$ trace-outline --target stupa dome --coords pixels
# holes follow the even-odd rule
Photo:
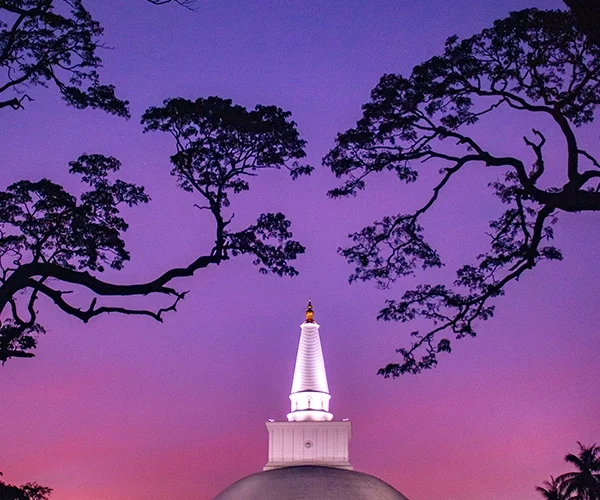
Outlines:
[[[214,500],[375,500],[409,500],[387,483],[373,476],[355,471],[319,466],[291,466],[262,472],[250,475],[234,483],[217,496]]]

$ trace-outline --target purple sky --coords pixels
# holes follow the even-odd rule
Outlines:
[[[19,179],[46,176],[78,189],[66,173],[68,162],[84,152],[111,154],[123,161],[122,178],[144,184],[154,201],[126,213],[131,226],[126,238],[133,258],[122,273],[108,276],[123,282],[150,278],[172,265],[184,265],[211,246],[210,223],[193,207],[194,197],[178,190],[168,172],[173,143],[167,135],[141,133],[139,117],[146,108],[172,96],[192,98],[220,95],[242,105],[275,104],[292,112],[317,172],[292,183],[283,171],[270,173],[255,180],[252,190],[232,202],[239,228],[265,211],[283,211],[293,222],[294,235],[308,247],[298,264],[300,277],[288,279],[259,275],[248,259],[240,258],[197,274],[179,285],[192,293],[162,325],[145,318],[100,317],[87,326],[48,307],[41,308],[48,334],[40,340],[36,359],[10,361],[0,369],[0,467],[10,483],[34,481],[54,487],[56,500],[208,499],[244,475],[261,470],[267,459],[266,419],[285,419],[300,325],[307,298],[312,297],[321,332],[335,418],[350,418],[354,426],[349,458],[357,470],[377,475],[414,500],[520,500],[535,498],[534,485],[567,470],[563,455],[576,450],[576,441],[599,442],[600,431],[598,265],[598,218],[594,214],[563,216],[556,229],[557,243],[566,257],[562,263],[544,264],[509,289],[492,320],[480,326],[478,339],[458,341],[436,370],[392,381],[374,375],[379,367],[395,359],[394,348],[407,343],[410,326],[377,322],[374,317],[386,298],[395,297],[418,281],[410,279],[385,292],[369,284],[347,285],[350,268],[336,252],[349,234],[387,213],[402,212],[420,203],[429,193],[426,183],[408,188],[381,177],[356,199],[330,201],[325,194],[337,181],[319,163],[338,133],[353,125],[377,80],[385,72],[408,72],[416,64],[440,52],[447,35],[468,36],[522,7],[560,8],[559,0],[484,2],[477,0],[411,2],[371,0],[312,2],[201,0],[196,14],[174,6],[154,7],[141,0],[125,2],[98,0],[86,2],[106,29],[103,77],[131,102],[132,120],[126,121],[97,112],[66,109],[53,90],[35,89],[35,101],[23,112],[4,111],[0,137],[1,186]],[[421,280],[451,279],[454,267],[472,260],[486,244],[486,222],[502,210],[486,186],[497,174],[473,169],[471,177],[456,182],[426,222],[426,230],[448,264],[444,270],[424,276]],[[482,139],[499,151],[521,150],[522,123],[504,114],[477,129]],[[560,176],[562,144],[547,123],[541,125],[556,156],[555,172]],[[581,133],[596,154],[597,125]]]

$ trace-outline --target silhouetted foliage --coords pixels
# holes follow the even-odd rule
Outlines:
[[[536,485],[536,491],[540,493],[546,500],[568,500],[568,496],[564,493],[564,489],[561,484],[561,483],[551,476],[550,481],[544,481],[542,487]]]
[[[304,247],[291,239],[290,223],[281,213],[261,215],[253,225],[235,231],[231,231],[232,216],[226,215],[232,196],[250,188],[247,179],[265,169],[288,168],[292,177],[311,172],[311,167],[299,165],[297,161],[305,156],[304,145],[288,112],[274,106],[258,106],[252,112],[216,96],[194,102],[183,99],[166,100],[163,107],[147,109],[143,119],[146,131],[160,130],[169,132],[176,138],[176,152],[172,157],[172,173],[183,190],[197,192],[214,220],[215,232],[212,248],[185,267],[170,269],[152,281],[130,285],[115,284],[100,279],[92,273],[100,273],[107,268],[119,270],[129,258],[122,235],[128,227],[119,210],[122,205],[132,206],[150,201],[142,187],[111,178],[121,165],[117,159],[100,155],[84,155],[70,163],[70,172],[81,177],[88,190],[77,197],[49,180],[15,182],[0,194],[0,310],[3,320],[0,330],[0,358],[3,362],[12,357],[32,357],[37,337],[44,329],[37,319],[36,301],[43,295],[66,313],[86,322],[98,315],[110,312],[133,315],[145,315],[161,321],[163,313],[173,310],[185,294],[168,285],[176,278],[192,276],[197,270],[223,262],[233,256],[248,254],[263,273],[292,276],[298,273],[289,262],[305,251]],[[170,305],[156,310],[134,309],[121,305],[102,305],[97,302],[101,297],[146,296],[152,294],[173,297]],[[94,297],[86,308],[75,304],[71,287],[87,289]]]
[[[85,7],[83,0],[0,0],[0,82],[0,108],[24,109],[24,103],[33,100],[28,90],[35,86],[56,86],[67,104],[79,109],[97,108],[118,116],[129,117],[128,101],[116,97],[114,85],[101,83],[98,71],[103,64],[98,52],[104,48],[101,39],[104,30]],[[147,0],[147,2],[158,5],[174,2],[191,9],[195,0]]]
[[[600,500],[600,449],[597,445],[585,446],[578,442],[579,450],[579,454],[566,454],[565,461],[575,466],[577,471],[563,474],[555,479],[551,476],[551,481],[544,481],[544,487],[536,487],[536,491],[542,494],[542,496],[548,500]]]
[[[561,475],[557,479],[564,487],[565,493],[578,500],[600,500],[600,447],[595,445],[587,446],[578,443],[579,451],[577,455],[568,453],[565,457],[565,461],[575,466],[577,470],[574,472],[569,472]]]
[[[290,114],[277,107],[258,105],[251,111],[218,96],[192,101],[185,99],[167,99],[161,108],[149,108],[141,118],[146,131],[168,131],[175,139],[177,151],[171,158],[173,167],[171,172],[183,190],[198,193],[206,204],[198,208],[209,210],[214,217],[217,229],[215,245],[210,255],[215,263],[240,254],[252,254],[261,272],[273,272],[279,275],[297,275],[296,270],[287,263],[305,250],[298,242],[290,241],[289,223],[281,213],[262,214],[254,224],[240,231],[232,232],[228,228],[234,216],[224,219],[223,209],[229,207],[231,195],[249,190],[250,186],[248,180],[261,170],[286,168],[293,179],[311,172],[312,168],[297,162],[304,157],[305,140],[300,139],[294,122],[289,120]]]
[[[374,281],[384,289],[400,278],[413,274],[417,268],[437,268],[443,264],[437,251],[425,240],[421,219],[441,203],[440,196],[452,178],[466,173],[464,168],[477,166],[503,175],[489,186],[507,209],[499,218],[490,222],[490,249],[478,257],[477,263],[464,265],[457,272],[454,285],[421,285],[404,293],[400,300],[388,300],[378,319],[406,322],[419,318],[433,322],[428,332],[414,331],[411,345],[397,350],[403,359],[378,371],[386,377],[418,372],[437,365],[437,354],[451,351],[451,339],[437,337],[447,331],[457,338],[476,335],[475,321],[489,319],[494,313],[493,299],[504,294],[505,286],[544,260],[562,260],[560,250],[546,243],[553,238],[553,226],[560,212],[600,211],[600,192],[592,182],[600,179],[600,164],[596,158],[579,147],[574,129],[592,122],[600,99],[600,50],[577,27],[573,17],[569,12],[527,9],[495,22],[493,27],[467,39],[448,38],[444,53],[415,67],[411,75],[384,74],[371,96],[371,102],[363,106],[363,115],[356,127],[338,136],[335,148],[323,159],[337,177],[346,179],[344,184],[328,193],[333,197],[355,195],[364,188],[368,175],[390,170],[405,184],[419,181],[419,169],[437,165],[441,175],[429,199],[414,213],[391,215],[351,235],[354,245],[340,251],[356,267],[349,281]],[[545,134],[535,129],[523,140],[531,152],[532,159],[497,154],[469,133],[469,125],[492,118],[499,106],[520,114],[550,118],[566,143],[566,156],[552,160],[564,166],[566,182],[561,186],[545,188]]]
[[[589,38],[595,44],[600,47],[600,0],[564,0],[564,3],[570,8],[576,19],[579,27]]]
[[[0,480],[0,500],[49,500],[52,489],[48,487],[41,486],[36,483],[27,483],[19,487],[14,485],[8,484]],[[2,476],[1,471],[0,476]]]
[[[83,155],[71,164],[70,172],[81,177],[90,189],[77,197],[67,192],[63,187],[48,180],[16,182],[0,193],[0,311],[10,308],[10,317],[4,317],[0,332],[0,360],[5,361],[10,357],[31,357],[29,350],[35,347],[35,337],[45,329],[36,322],[37,315],[35,305],[40,293],[47,296],[64,311],[86,321],[100,311],[94,307],[86,311],[71,306],[64,298],[65,292],[52,288],[48,281],[54,279],[85,285],[85,281],[93,279],[86,271],[103,271],[105,266],[120,270],[129,256],[121,236],[128,226],[119,213],[119,206],[123,204],[130,206],[150,201],[143,188],[118,180],[111,182],[110,175],[121,167],[118,160],[100,155]],[[22,301],[25,289],[31,292],[25,302],[27,310],[20,313],[16,302]]]
[[[26,91],[29,87],[55,85],[68,105],[81,109],[89,107],[98,108],[115,115],[129,117],[128,102],[116,97],[114,85],[101,83],[97,70],[102,64],[97,50],[102,47],[100,40],[103,29],[84,6],[81,0],[1,0],[0,5],[0,67],[4,71],[0,81],[0,108],[22,109],[25,101],[33,99]]]

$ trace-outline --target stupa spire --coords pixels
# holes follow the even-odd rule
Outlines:
[[[329,411],[329,403],[330,397],[319,333],[319,326],[314,319],[314,312],[311,300],[309,299],[304,321],[301,325],[301,331],[290,398],[291,402],[291,411],[286,417],[291,421],[327,421],[332,420],[333,416]]]
[[[312,302],[309,300],[305,313],[305,319],[302,324],[290,397],[291,411],[287,415],[287,421],[279,422],[270,419],[266,424],[269,434],[269,459],[263,470],[268,470],[299,465],[314,465],[352,470],[352,466],[348,460],[348,443],[351,438],[351,423],[346,419],[339,421],[333,421],[333,416],[329,411],[330,397],[319,333],[319,324],[315,322]]]
[[[316,322],[314,320],[314,313],[312,303],[310,298],[309,298],[306,312],[305,317],[305,322],[310,323]]]

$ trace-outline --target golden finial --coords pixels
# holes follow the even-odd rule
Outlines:
[[[307,309],[306,312],[306,317],[305,321],[308,323],[314,323],[314,313],[311,301],[309,298]]]

